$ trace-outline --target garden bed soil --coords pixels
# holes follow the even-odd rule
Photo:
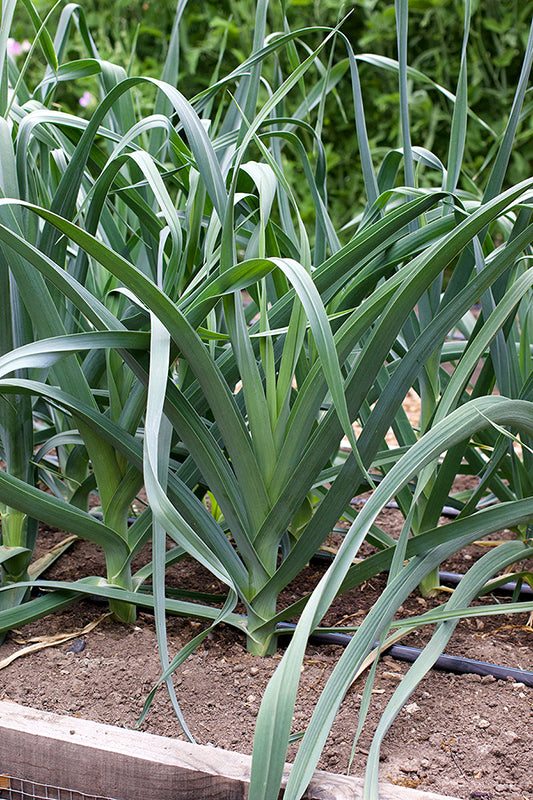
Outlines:
[[[515,681],[433,671],[421,683],[389,731],[382,748],[381,777],[391,783],[474,800],[533,800],[533,775],[529,758],[533,748],[533,689]],[[135,625],[127,626],[104,614],[105,607],[89,600],[9,634],[0,649],[0,659],[22,648],[21,639],[72,631],[76,638],[15,660],[0,673],[0,698],[40,709],[126,727],[135,727],[147,694],[160,675],[153,616],[140,612]],[[279,662],[282,653],[263,659],[247,654],[244,640],[232,629],[221,624],[175,673],[175,684],[184,716],[197,742],[250,754],[255,722],[264,688]],[[524,669],[533,669],[533,632],[526,614],[460,621],[446,651],[451,654]],[[364,684],[364,675],[353,683],[339,712],[318,767],[333,772],[347,772]],[[294,731],[303,729],[341,652],[340,646],[308,646],[294,720]],[[378,665],[370,713],[356,747],[350,774],[363,775],[372,734],[387,701],[410,665],[385,655]],[[337,599],[328,613],[325,624],[357,624],[377,599],[385,583],[381,576]],[[49,571],[45,577],[69,579],[105,572],[101,553],[92,544],[79,541]],[[184,738],[162,686],[141,729],[166,736]],[[169,584],[217,592],[220,588],[212,576],[188,560],[169,569]],[[201,629],[202,622],[171,617],[167,623],[171,657]],[[289,602],[312,588],[323,573],[324,566],[311,564],[296,585],[290,585],[282,600]],[[447,571],[464,572],[485,549],[475,545],[443,566]],[[435,602],[414,594],[403,605],[404,616],[420,613]],[[380,524],[393,532],[401,522],[396,511],[386,510]],[[44,529],[39,538],[40,548],[47,548],[59,540],[63,534]],[[409,634],[402,643],[421,646],[431,633],[425,630]],[[83,627],[100,619],[94,630],[83,634]],[[297,744],[288,755],[294,757]]]

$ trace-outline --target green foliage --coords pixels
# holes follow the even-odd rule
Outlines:
[[[519,75],[533,4],[532,0],[518,4],[513,0],[474,3],[468,51],[468,78],[469,106],[472,113],[463,166],[463,189],[478,173],[486,181],[494,146],[502,132]],[[249,23],[255,13],[253,0],[226,0],[217,4],[206,0],[186,5],[179,35],[180,62],[178,87],[189,98],[209,87],[213,74],[222,77],[238,66],[252,49],[253,30]],[[82,4],[89,28],[95,35],[101,57],[126,68],[128,74],[159,77],[167,55],[175,11],[175,2],[134,2],[123,0],[113,6],[96,0]],[[464,14],[460,0],[430,0],[410,4],[408,63],[436,84],[452,91],[458,80]],[[340,226],[362,209],[363,188],[353,161],[357,146],[352,120],[352,105],[349,91],[343,83],[339,91],[325,100],[322,125],[331,131],[327,147],[330,206]],[[397,85],[393,72],[361,63],[368,134],[373,152],[380,156],[400,143]],[[341,12],[348,15],[342,28],[357,55],[368,52],[396,60],[397,51],[394,3],[346,2]],[[452,111],[450,100],[426,82],[414,79],[410,85],[410,120],[413,143],[431,150],[444,162],[448,147],[447,131]],[[292,30],[316,25],[335,26],[339,16],[339,3],[309,1],[287,3],[287,18]],[[506,180],[508,186],[532,169],[529,131],[524,128],[516,141]],[[82,90],[65,83],[54,99],[64,108],[76,110]],[[271,3],[268,12],[268,30],[283,31],[283,3]],[[12,34],[20,41],[34,35],[27,18],[20,11]],[[84,51],[79,36],[69,39],[69,58],[79,58]],[[291,156],[285,163],[288,172],[298,184],[298,164]],[[147,114],[151,103],[138,88],[135,100]],[[274,62],[264,64],[264,74],[271,83],[274,77]],[[305,39],[307,46],[318,46],[319,33]],[[50,7],[41,0],[36,5],[42,16]],[[97,85],[89,80],[84,87],[95,94]],[[304,217],[313,212],[302,197]],[[280,51],[278,55],[285,68],[289,55]],[[475,122],[475,116],[484,121],[486,127]],[[286,114],[296,110],[288,105]]]
[[[526,44],[498,138],[469,106],[471,5],[466,3],[453,96],[421,71],[422,39],[409,40],[408,2],[396,0],[398,55],[355,53],[345,32],[375,17],[374,3],[360,3],[341,31],[317,26],[295,33],[293,23],[337,9],[316,3],[273,6],[271,24],[284,35],[271,38],[267,0],[258,1],[249,43],[231,27],[247,19],[242,2],[231,5],[235,21],[212,17],[213,40],[195,38],[208,7],[178,5],[164,64],[125,68],[106,59],[128,45],[117,20],[97,47],[83,11],[69,4],[44,24],[29,0],[22,1],[39,33],[28,56],[7,56],[7,36],[0,37],[0,131],[2,158],[0,212],[0,287],[11,306],[0,322],[0,410],[2,535],[0,631],[22,624],[92,593],[106,597],[123,620],[131,621],[137,606],[154,609],[163,677],[179,716],[170,674],[221,620],[246,633],[249,650],[262,655],[275,650],[277,623],[301,614],[295,634],[265,694],[258,719],[250,798],[268,800],[278,795],[306,641],[338,594],[388,569],[388,587],[355,634],[326,686],[300,747],[285,796],[296,800],[304,793],[339,703],[375,641],[385,645],[398,607],[417,584],[433,589],[439,562],[471,542],[506,525],[518,536],[474,565],[449,603],[407,625],[437,624],[435,635],[386,711],[369,760],[366,797],[375,798],[380,739],[390,721],[447,642],[456,622],[499,571],[531,556],[533,408],[530,330],[533,178],[510,179],[533,57],[533,26]],[[94,541],[105,553],[107,573],[72,582],[29,581],[36,519]],[[277,600],[344,516],[351,523],[342,546],[314,593],[283,609]],[[227,586],[227,596],[166,597],[165,568],[183,557],[194,557]],[[195,615],[209,625],[170,662],[166,647],[165,614]],[[407,521],[397,541],[375,524],[378,512],[395,497]],[[474,178],[470,127],[489,139],[486,173]],[[411,387],[421,396],[420,427],[410,426],[401,403]],[[363,102],[381,79],[391,82],[380,113],[367,113]],[[479,475],[479,486],[467,496],[453,497],[453,479],[462,472]],[[442,22],[446,3],[413,6],[421,32],[435,13]],[[132,526],[127,525],[132,502],[143,483],[150,504]],[[152,541],[153,561],[132,575],[132,558],[146,541]],[[94,86],[94,100],[81,115],[70,102],[88,85]],[[448,502],[461,512],[456,520],[439,529],[439,512]],[[352,496],[371,487],[373,495],[357,515],[350,506]],[[155,49],[148,6],[139,34]],[[103,520],[88,513],[88,495],[99,494]],[[2,31],[7,35],[15,1],[5,4]],[[353,563],[365,539],[377,552]],[[28,600],[26,590],[36,584],[47,593]],[[508,77],[517,66],[504,59],[499,67]],[[391,424],[399,444],[390,447],[385,438]],[[427,121],[441,97],[433,132]],[[221,34],[216,60],[206,56]],[[192,72],[201,83],[185,91]],[[470,310],[480,300],[481,312],[475,319]],[[218,56],[236,61],[219,67]]]
[[[509,0],[505,2],[474,2],[467,58],[469,103],[470,110],[484,121],[497,136],[501,135],[519,76],[533,8],[532,2],[519,3]],[[431,2],[415,2],[410,4],[409,32],[409,64],[440,85],[450,89],[457,84],[460,64],[463,16],[463,3],[458,0],[431,0]],[[443,96],[415,82],[412,87],[412,101],[410,105],[413,140],[431,150],[442,159],[447,151],[446,129],[450,116],[450,106]],[[359,41],[360,48],[392,58],[397,57],[394,3],[377,5],[365,21],[365,30]],[[479,126],[470,125],[464,167],[470,178],[482,170],[494,141],[490,132]],[[515,147],[507,179],[510,183],[518,181],[525,171],[531,171],[526,135]],[[393,81],[380,88],[376,85],[378,108],[383,118],[396,117],[396,106]],[[376,143],[390,144],[390,128],[383,123]],[[368,113],[373,116],[370,104]]]

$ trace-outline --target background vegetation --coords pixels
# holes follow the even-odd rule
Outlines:
[[[533,8],[533,0],[474,0],[467,58],[471,119],[479,118],[484,124],[470,124],[461,182],[465,188],[471,178],[481,185],[488,176],[491,156],[502,134],[519,76]],[[436,154],[444,163],[448,148],[448,125],[453,105],[431,82],[450,90],[458,84],[463,30],[463,2],[459,0],[417,0],[409,5],[409,65],[422,73],[409,81],[410,122],[413,141]],[[209,87],[214,75],[227,75],[250,54],[254,35],[250,21],[255,13],[255,0],[198,0],[185,6],[179,33],[180,60],[178,86],[188,98]],[[124,67],[130,75],[159,76],[167,54],[176,8],[175,0],[119,1],[111,5],[104,0],[87,0],[82,3],[89,29],[93,32],[101,57]],[[397,59],[396,19],[393,1],[363,0],[341,4],[332,0],[291,0],[269,4],[266,33],[283,30],[285,14],[292,30],[317,25],[331,27],[347,14],[342,28],[357,55],[369,53]],[[353,105],[344,83],[325,103],[322,126],[327,127],[328,188],[333,215],[340,226],[361,211],[364,194],[353,121]],[[395,73],[361,61],[360,66],[368,134],[372,152],[378,158],[401,143],[397,78]],[[523,126],[518,133],[506,178],[506,186],[530,173],[533,163],[530,126]],[[80,85],[62,86],[55,101],[67,109],[77,108]],[[32,27],[21,9],[12,33],[20,42],[32,36]],[[70,39],[68,57],[72,60],[84,53],[79,37]],[[51,7],[45,0],[38,0],[35,7],[43,14]],[[297,176],[295,161],[288,156],[287,173]],[[275,65],[265,64],[265,77],[272,81]],[[309,47],[318,45],[320,34],[305,38]],[[142,88],[137,90],[137,102],[147,110]],[[529,96],[523,111],[524,118],[530,113],[533,99]],[[303,201],[304,218],[312,212],[307,200]],[[87,88],[96,94],[96,82],[87,80]],[[286,66],[287,52],[277,55]]]

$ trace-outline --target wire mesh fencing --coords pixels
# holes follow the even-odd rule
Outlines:
[[[72,790],[66,788],[27,780],[11,776],[4,775],[0,775],[0,799],[7,800],[114,800],[113,798]]]

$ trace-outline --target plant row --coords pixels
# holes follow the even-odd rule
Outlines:
[[[127,75],[124,69],[101,58],[81,8],[70,3],[62,9],[54,33],[30,0],[21,0],[36,33],[23,59],[8,52],[17,0],[3,3],[0,42],[0,447],[1,561],[0,628],[3,632],[93,594],[105,597],[120,620],[133,622],[137,608],[154,609],[164,683],[182,720],[170,675],[215,625],[225,622],[244,632],[250,652],[263,656],[276,650],[279,623],[298,616],[300,622],[263,698],[257,724],[250,798],[278,797],[306,642],[337,595],[387,570],[387,586],[339,659],[302,738],[285,797],[302,797],[340,703],[369,654],[415,626],[436,626],[430,642],[395,693],[379,725],[369,757],[366,796],[376,798],[380,742],[397,712],[444,648],[461,616],[528,610],[526,602],[469,607],[476,597],[510,578],[530,582],[533,452],[531,266],[533,177],[509,185],[508,168],[523,112],[533,53],[531,33],[503,135],[493,143],[486,182],[467,180],[462,166],[469,131],[485,124],[469,110],[468,52],[471,6],[465,3],[459,76],[454,92],[441,90],[449,107],[448,152],[444,160],[411,139],[408,3],[396,0],[398,60],[372,56],[375,70],[395,71],[402,145],[378,159],[370,144],[358,55],[340,26],[291,29],[285,16],[279,33],[267,35],[268,1],[257,0],[250,56],[189,99],[177,89],[183,3],[179,3],[161,77]],[[330,215],[325,104],[341,83],[353,100],[353,132],[365,192],[347,231]],[[106,556],[106,574],[68,582],[41,579],[51,557],[33,558],[39,520],[97,544]],[[419,617],[397,621],[396,610],[418,585],[426,595],[439,591],[438,564],[471,543],[504,528],[515,534],[475,563],[447,602]],[[314,592],[282,608],[278,598],[342,519],[349,522],[342,546]],[[166,591],[165,570],[184,558],[195,558],[228,588],[224,597]],[[89,118],[57,109],[56,92],[89,76],[98,83],[100,98]],[[205,621],[205,628],[170,662],[166,644],[166,614],[190,615]],[[394,498],[406,521],[397,540],[376,524],[377,515]],[[411,388],[420,397],[420,423],[414,428],[402,405]],[[133,557],[150,541],[154,558],[139,571],[132,570]],[[69,62],[69,38],[76,28],[85,56]],[[454,484],[459,474],[475,475],[474,489],[457,494]],[[25,81],[36,54],[46,63],[37,83]],[[143,486],[149,503],[131,522],[132,509]],[[370,672],[357,731],[361,729],[373,684]],[[445,504],[458,510],[452,522],[438,527]],[[152,101],[149,113],[138,112],[138,88]],[[372,494],[358,513],[350,500],[366,490]],[[374,547],[372,556],[356,559],[364,540]],[[89,496],[99,497],[99,516],[89,509]],[[312,214],[300,212],[303,195]]]

